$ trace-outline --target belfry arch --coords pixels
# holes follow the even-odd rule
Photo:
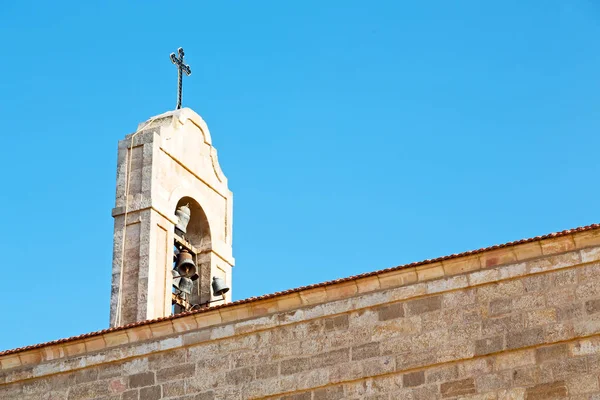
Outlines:
[[[173,212],[178,208],[186,204],[190,209],[190,219],[186,229],[186,233],[185,235],[188,240],[193,246],[201,251],[210,251],[212,248],[210,227],[207,216],[198,201],[186,195],[179,200]]]
[[[175,233],[175,246],[174,251],[177,252],[177,237],[180,236],[192,246],[193,259],[197,269],[197,274],[198,278],[193,281],[193,286],[189,295],[186,295],[186,299],[192,306],[196,305],[200,305],[211,300],[211,258],[212,244],[210,226],[207,216],[198,201],[191,197],[185,196],[180,199],[176,205],[175,212],[184,206],[190,209],[189,220],[184,232],[179,231],[176,224]],[[173,311],[176,313],[186,311],[182,307],[175,305]],[[174,257],[174,268],[177,263],[177,257]],[[176,287],[173,292],[177,292]]]

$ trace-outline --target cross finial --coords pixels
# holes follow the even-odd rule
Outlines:
[[[178,67],[178,92],[177,105],[176,109],[180,109],[182,101],[182,72],[185,72],[187,76],[191,75],[191,70],[189,66],[184,63],[184,51],[181,47],[177,50],[179,57],[176,56],[175,53],[171,53],[170,56],[172,63]]]

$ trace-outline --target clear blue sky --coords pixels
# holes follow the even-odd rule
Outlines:
[[[168,55],[182,45],[194,74],[185,80],[184,103],[206,119],[234,196],[234,299],[239,299],[560,230],[600,221],[598,177],[600,173],[600,5],[594,0],[558,1],[306,1],[293,2],[121,1],[4,2],[0,15],[0,113],[2,142],[0,156],[2,228],[0,232],[0,350],[103,329],[108,323],[117,141],[147,118],[175,108],[176,72]]]

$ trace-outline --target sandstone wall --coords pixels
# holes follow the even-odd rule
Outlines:
[[[0,399],[144,399],[227,399],[236,400],[262,398],[293,400],[346,399],[494,399],[499,400],[600,399],[600,228],[437,262],[428,263],[203,312],[1,355]]]

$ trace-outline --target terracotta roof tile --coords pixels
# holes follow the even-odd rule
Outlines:
[[[600,228],[600,224],[592,224],[586,226],[565,230],[544,235],[510,242],[455,254],[440,257],[433,259],[429,259],[389,268],[338,279],[296,288],[241,300],[225,304],[165,317],[133,323],[119,327],[115,327],[71,337],[23,347],[7,350],[0,352],[0,356],[3,356],[20,352],[39,348],[51,345],[74,341],[139,326],[146,325],[162,321],[175,319],[194,314],[198,314],[248,303],[272,298],[305,290],[340,283],[406,268],[414,267],[466,256],[477,254],[496,249],[513,246],[546,239],[560,237],[579,232],[589,231]]]

